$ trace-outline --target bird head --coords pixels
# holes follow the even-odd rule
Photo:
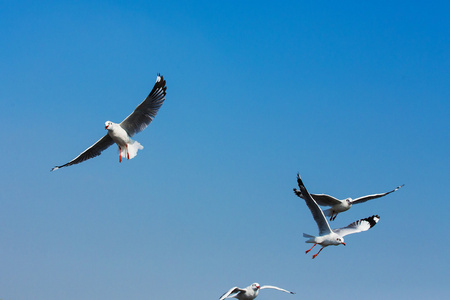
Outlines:
[[[111,125],[114,124],[110,121],[106,121],[105,124],[105,130],[111,129]]]
[[[352,205],[352,198],[349,198],[345,199],[346,203],[350,206]]]
[[[343,244],[345,246],[346,245],[344,241],[344,238],[342,237],[337,237],[336,239],[339,244]]]
[[[255,291],[260,289],[260,285],[257,283],[253,283],[251,286],[252,289],[255,290]]]

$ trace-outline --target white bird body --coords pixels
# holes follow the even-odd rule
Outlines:
[[[310,243],[319,244],[324,247],[332,245],[336,246],[341,244],[345,245],[344,240],[344,239],[332,231],[329,234],[321,236],[313,236],[305,234],[304,235],[305,237],[309,237],[310,239],[306,241],[306,243]]]
[[[336,246],[341,244],[346,245],[343,237],[349,234],[365,231],[373,227],[379,221],[380,217],[376,215],[363,219],[354,222],[345,227],[336,229],[331,229],[323,212],[317,203],[306,189],[299,175],[297,175],[297,182],[300,190],[293,188],[296,195],[304,199],[313,216],[314,220],[315,220],[319,230],[319,235],[315,236],[303,233],[303,237],[310,238],[304,242],[309,243],[315,243],[306,253],[310,251],[318,244],[322,246],[318,253],[312,256],[313,260],[325,247],[332,245]]]
[[[104,128],[108,130],[108,134],[112,139],[119,147],[120,156],[119,161],[122,157],[125,158],[130,159],[134,158],[137,154],[137,150],[142,150],[144,147],[140,143],[136,141],[131,139],[126,130],[121,127],[120,124],[117,124],[110,121],[107,121]]]
[[[110,121],[105,122],[105,128],[109,132],[94,144],[68,163],[53,168],[52,171],[60,168],[69,166],[80,163],[91,158],[98,156],[103,151],[115,143],[119,146],[119,161],[121,162],[123,158],[131,159],[137,155],[137,151],[143,149],[142,145],[136,141],[132,140],[131,137],[145,129],[153,120],[165,100],[166,90],[166,81],[158,74],[155,85],[149,94],[143,102],[137,106],[133,112],[119,124],[114,123]]]
[[[341,202],[340,203],[334,204],[331,208],[324,211],[324,214],[330,217],[330,220],[334,220],[339,213],[344,212],[350,209],[352,205],[352,199],[350,198],[348,198],[344,200],[339,201]],[[314,200],[314,195],[313,198]]]
[[[227,298],[235,298],[239,300],[251,300],[255,299],[258,295],[259,294],[259,290],[264,289],[274,289],[288,293],[292,294],[296,294],[293,292],[291,292],[281,288],[274,286],[267,285],[263,286],[261,286],[257,283],[253,283],[253,284],[245,288],[234,287],[221,296],[219,300],[223,300]]]
[[[335,219],[339,213],[345,212],[351,208],[353,204],[358,204],[366,202],[366,201],[382,197],[394,192],[405,185],[402,185],[390,191],[385,193],[373,194],[360,197],[355,199],[349,198],[343,199],[345,200],[340,200],[332,196],[324,194],[311,194],[312,198],[315,200],[318,205],[323,206],[330,206],[330,208],[323,211],[326,216],[330,217],[330,221]],[[301,194],[300,190],[298,195],[299,197],[303,198],[302,192]]]

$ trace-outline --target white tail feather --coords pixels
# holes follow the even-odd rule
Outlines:
[[[129,159],[130,159],[134,158],[137,154],[138,150],[142,150],[144,148],[139,142],[132,140],[128,144],[128,151]],[[121,152],[120,154],[123,158],[127,158],[127,148],[125,147],[126,148],[121,148]]]
[[[315,236],[310,235],[305,233],[303,233],[303,237],[307,238],[309,239],[304,242],[306,243],[315,243]]]

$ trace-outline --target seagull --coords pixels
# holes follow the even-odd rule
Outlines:
[[[314,236],[304,233],[303,236],[309,238],[305,243],[314,243],[314,245],[304,253],[308,253],[318,244],[322,246],[322,247],[317,253],[313,255],[313,259],[326,247],[330,245],[336,246],[341,244],[346,245],[343,237],[350,234],[366,231],[376,225],[380,218],[377,214],[354,222],[345,227],[331,230],[326,218],[319,206],[306,189],[298,173],[297,176],[297,181],[300,191],[299,191],[294,188],[294,192],[298,195],[299,192],[301,192],[305,201],[313,216],[313,217],[317,224],[319,231],[319,236]]]
[[[136,156],[138,150],[144,149],[139,142],[130,139],[137,133],[141,132],[150,124],[165,100],[166,90],[166,82],[160,74],[158,74],[155,85],[145,100],[139,105],[135,109],[132,113],[119,124],[109,121],[105,122],[105,130],[108,130],[107,134],[75,158],[66,164],[53,167],[51,172],[60,168],[77,164],[100,155],[100,153],[115,143],[119,146],[119,162],[124,158],[131,159]]]
[[[339,213],[349,210],[353,204],[357,204],[366,202],[366,201],[382,197],[394,192],[404,186],[403,184],[388,192],[363,196],[355,199],[349,198],[343,199],[345,200],[340,200],[336,198],[329,195],[323,194],[311,194],[312,198],[315,200],[318,205],[325,206],[331,206],[331,208],[325,210],[324,213],[325,215],[330,217],[330,221],[335,220],[335,219]],[[304,198],[302,191],[294,190],[297,196]]]
[[[278,287],[267,285],[261,286],[257,283],[253,283],[253,284],[245,288],[234,287],[221,296],[219,300],[223,300],[227,298],[236,298],[240,300],[252,300],[256,298],[258,296],[259,290],[264,289],[274,289],[282,291],[287,293],[294,294],[296,293],[294,293]]]

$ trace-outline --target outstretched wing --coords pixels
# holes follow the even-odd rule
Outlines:
[[[262,286],[261,285],[260,289],[274,289],[288,293],[293,294],[295,294],[295,292],[291,292],[287,290],[274,286],[266,285]]]
[[[311,195],[318,205],[325,206],[333,206],[333,205],[341,203],[341,200],[338,199],[329,195],[323,194],[311,194]],[[304,197],[300,190],[294,190],[297,196],[304,199]]]
[[[126,130],[127,134],[131,137],[145,129],[152,121],[155,116],[165,100],[166,90],[167,87],[165,86],[166,82],[160,74],[158,74],[156,82],[152,90],[145,100],[139,105],[136,108],[131,114],[120,123],[121,127]]]
[[[380,218],[378,215],[373,215],[373,216],[356,221],[343,228],[333,229],[334,232],[342,237],[351,234],[369,230],[371,228],[376,225]]]
[[[323,194],[310,194],[317,203],[318,204],[322,206],[332,206],[338,204],[340,204],[342,201],[336,198],[329,195]]]
[[[306,189],[301,179],[299,174],[297,174],[297,181],[300,191],[294,188],[294,193],[298,196],[304,199],[313,216],[313,217],[316,222],[319,229],[319,235],[325,235],[331,233],[331,229],[322,211],[318,205],[311,196]]]
[[[232,293],[233,294],[241,292],[245,292],[245,289],[243,289],[236,287],[234,287],[232,288],[220,297],[219,300],[222,300],[229,297]]]
[[[79,155],[71,161],[63,165],[59,166],[55,166],[51,171],[57,170],[57,169],[80,163],[91,158],[93,158],[100,155],[102,151],[103,151],[112,145],[114,142],[111,137],[107,134],[99,140],[94,144]]]
[[[352,204],[357,204],[361,203],[377,198],[385,196],[396,191],[402,187],[404,186],[404,184],[400,186],[399,186],[393,190],[389,191],[390,192],[382,193],[378,194],[368,195],[354,199],[353,201],[352,199]]]

